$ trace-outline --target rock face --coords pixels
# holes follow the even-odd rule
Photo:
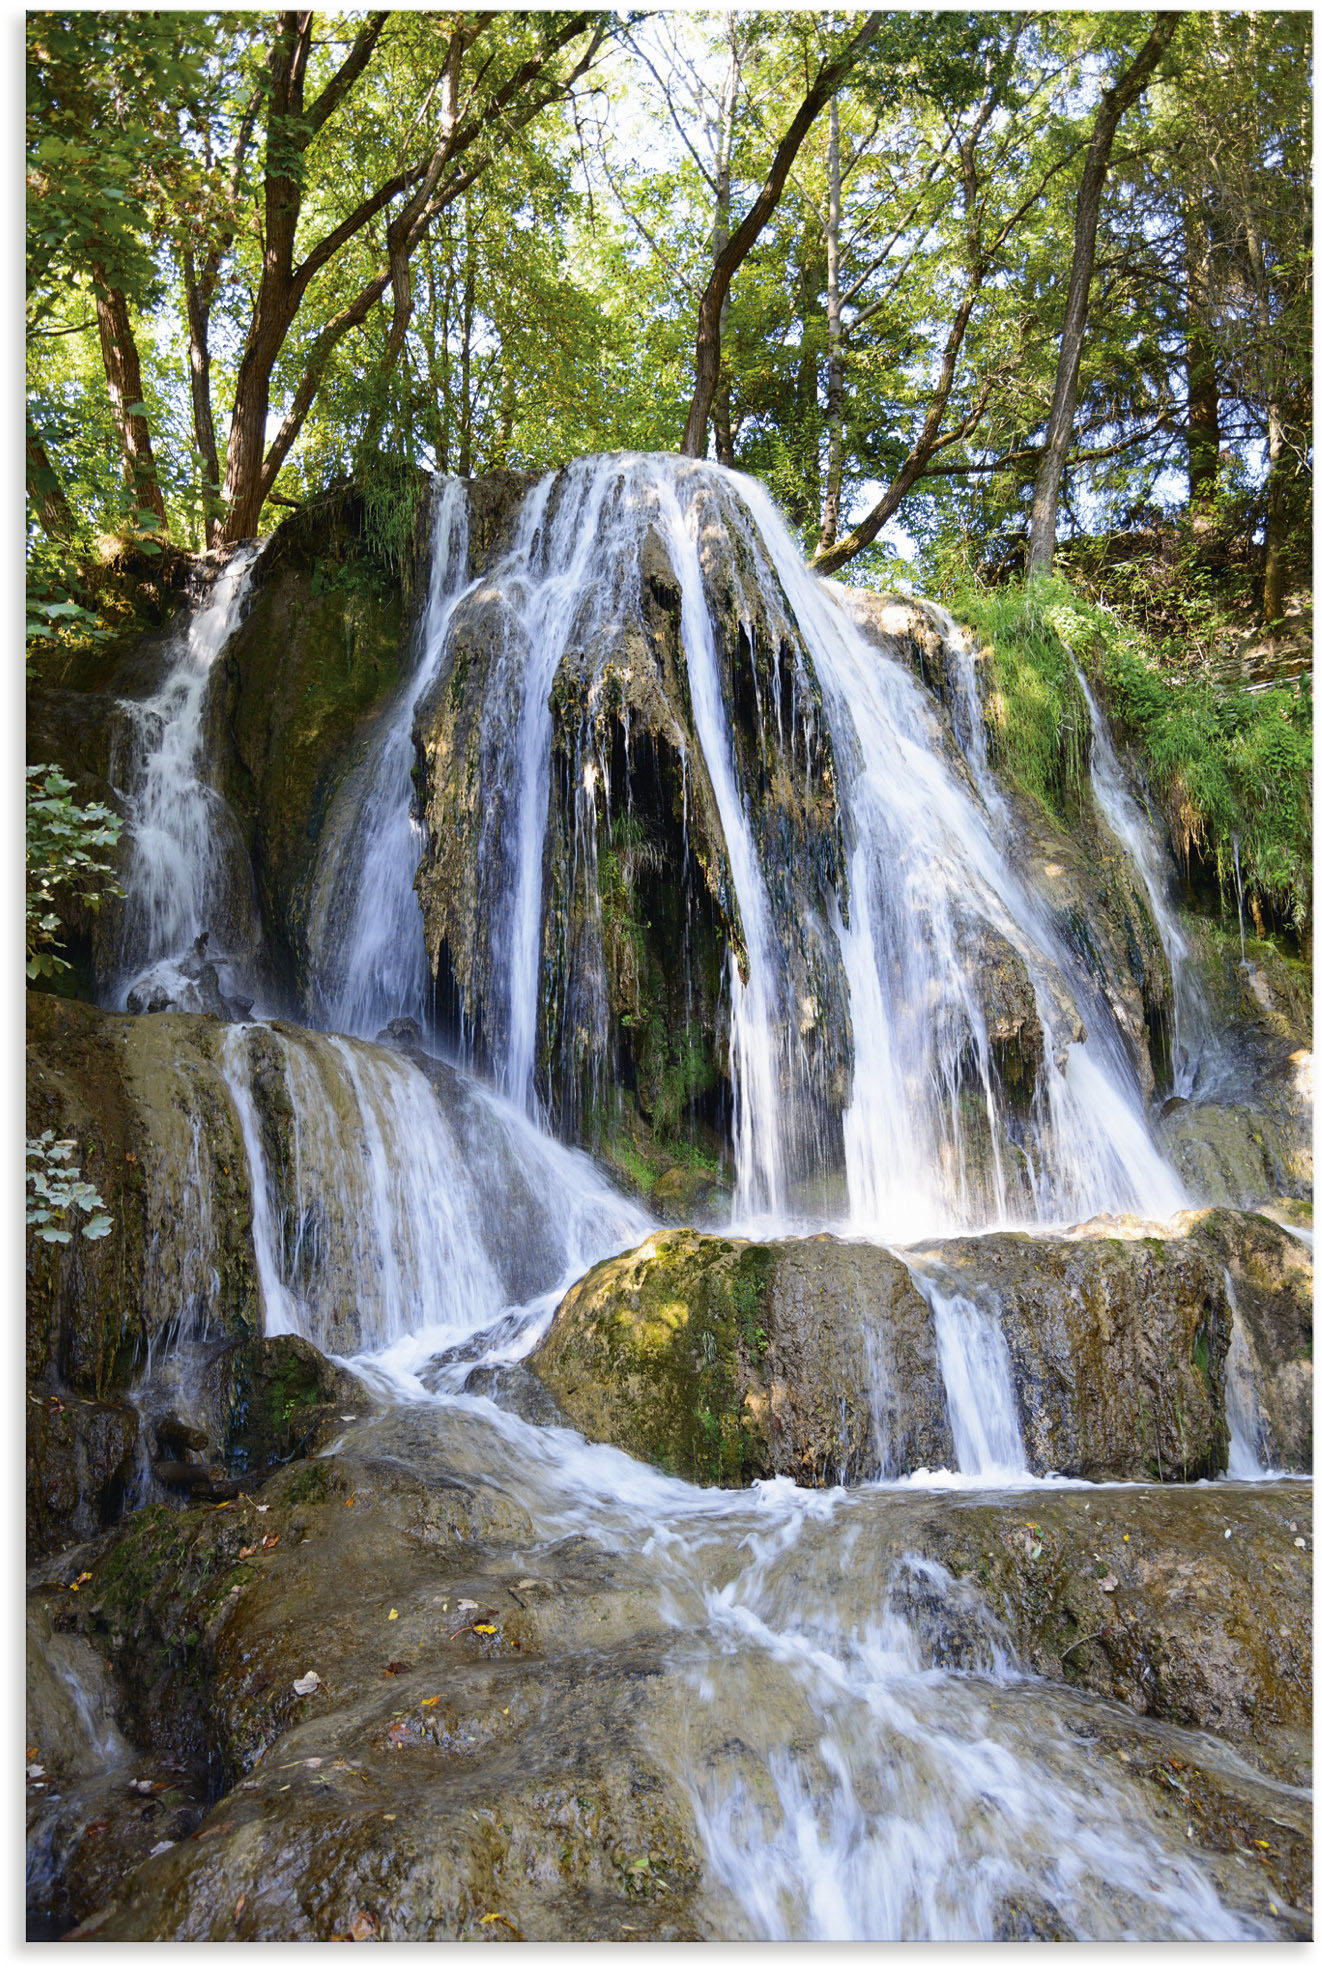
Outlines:
[[[305,1451],[336,1404],[363,1411],[360,1385],[297,1338],[264,1339],[251,1230],[252,1210],[244,1142],[216,1057],[221,1029],[213,1019],[182,1014],[119,1018],[80,1004],[29,993],[28,1132],[52,1131],[79,1144],[76,1161],[106,1203],[114,1228],[101,1240],[48,1244],[28,1235],[28,1541],[33,1556],[94,1535],[116,1521],[132,1498],[154,1493],[153,1465],[161,1465],[172,1493],[219,1494],[239,1474],[256,1480],[278,1462]],[[182,1423],[176,1411],[181,1396],[189,1413]]]
[[[1311,1266],[1301,1245],[1267,1220],[1228,1212],[1190,1213],[1159,1237],[1146,1226],[1100,1219],[1067,1238],[1005,1233],[915,1247],[910,1268],[891,1252],[825,1237],[758,1244],[684,1231],[656,1235],[634,1251],[597,1266],[567,1294],[531,1363],[566,1414],[583,1432],[694,1480],[735,1484],[781,1472],[803,1483],[827,1483],[954,1463],[945,1382],[928,1299],[934,1290],[973,1302],[998,1327],[1007,1348],[1027,1468],[1090,1480],[1189,1481],[1223,1472],[1227,1461],[1226,1359],[1236,1316],[1244,1321],[1276,1466],[1310,1468]]]
[[[995,1311],[1010,1354],[1021,1429],[1031,1469],[1100,1481],[1142,1477],[1186,1481],[1224,1470],[1229,1441],[1224,1415],[1224,1374],[1232,1324],[1221,1269],[1188,1240],[1107,1237],[1103,1218],[1076,1241],[1010,1234],[944,1242],[933,1246],[941,1282]]]

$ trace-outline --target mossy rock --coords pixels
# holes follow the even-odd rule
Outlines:
[[[324,1357],[310,1342],[294,1334],[245,1341],[224,1363],[229,1420],[224,1461],[233,1473],[261,1475],[280,1464],[314,1453],[348,1422],[365,1414],[371,1401],[364,1386],[353,1374]]]
[[[885,1251],[828,1237],[761,1244],[681,1230],[655,1235],[634,1251],[597,1266],[567,1294],[531,1364],[576,1427],[676,1474],[698,1482],[738,1485],[778,1473],[810,1485],[829,1484],[951,1460],[951,1446],[927,1309],[902,1263]],[[873,1425],[869,1333],[889,1356],[887,1413]]]

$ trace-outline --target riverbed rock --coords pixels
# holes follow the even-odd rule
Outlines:
[[[775,1473],[803,1483],[827,1484],[951,1461],[951,1443],[927,1307],[903,1263],[883,1249],[826,1237],[761,1244],[681,1230],[654,1235],[636,1250],[597,1266],[567,1294],[531,1363],[574,1425],[595,1440],[605,1440],[692,1480],[740,1484]],[[882,1412],[874,1417],[868,1393],[874,1381],[885,1389]]]
[[[752,1938],[744,1915],[709,1869],[696,1817],[738,1786],[774,1813],[773,1751],[810,1770],[821,1719],[759,1641],[736,1648],[692,1599],[678,1650],[666,1562],[580,1537],[547,1537],[488,1478],[494,1439],[479,1418],[396,1409],[352,1430],[336,1455],[292,1468],[227,1510],[145,1511],[106,1540],[34,1575],[36,1615],[60,1636],[79,1636],[114,1664],[116,1720],[141,1758],[211,1769],[219,1796],[197,1832],[96,1878],[97,1904],[80,1897],[78,1939],[478,1939],[492,1930],[536,1940]],[[895,1667],[912,1701],[925,1672],[955,1665],[946,1714],[1038,1755],[1054,1776],[1104,1789],[1128,1824],[1164,1841],[1169,1863],[1194,1859],[1265,1937],[1309,1931],[1308,1799],[1281,1785],[1307,1779],[1311,1512],[1305,1485],[1266,1489],[859,1493],[748,1559],[745,1524],[707,1520],[711,1578],[756,1573],[756,1607],[836,1653],[878,1621],[902,1622],[913,1661]],[[997,1915],[1004,1933],[1077,1935],[1046,1889]],[[924,1725],[900,1709],[898,1744],[927,1781]],[[62,1582],[74,1564],[87,1573],[75,1595]],[[694,1662],[721,1662],[700,1688]]]

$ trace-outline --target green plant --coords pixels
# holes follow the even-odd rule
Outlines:
[[[1070,654],[1069,632],[1076,627],[1070,605],[1075,599],[1065,583],[1054,577],[1018,586],[962,589],[951,601],[956,615],[976,630],[986,648],[984,710],[991,761],[1057,818],[1065,820],[1087,793],[1089,729],[1088,712]]]
[[[27,818],[26,847],[26,968],[29,979],[69,969],[67,960],[55,953],[63,925],[54,905],[60,893],[71,893],[89,907],[97,908],[105,894],[118,894],[111,863],[101,858],[98,850],[116,847],[123,823],[110,809],[100,804],[79,805],[71,799],[72,784],[55,765],[46,764],[26,768]]]
[[[1310,696],[1286,686],[1257,690],[1217,684],[1211,676],[1177,664],[1177,652],[1055,575],[1043,580],[988,589],[962,588],[950,604],[989,644],[985,700],[991,755],[1009,777],[1058,815],[1086,789],[1087,716],[1073,667],[1077,661],[1102,694],[1118,736],[1134,748],[1163,811],[1177,855],[1190,873],[1198,863],[1212,870],[1224,907],[1244,899],[1261,934],[1268,920],[1300,934],[1311,922],[1312,812],[1312,725]]]
[[[80,1169],[71,1163],[76,1145],[73,1140],[57,1140],[52,1129],[26,1141],[27,1223],[44,1242],[69,1244],[73,1231],[65,1226],[71,1210],[82,1210],[88,1220],[77,1226],[85,1237],[95,1240],[107,1235],[113,1224],[97,1188],[83,1180]]]

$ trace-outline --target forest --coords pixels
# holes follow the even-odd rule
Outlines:
[[[1307,1941],[1312,1914],[1312,14],[1291,11],[30,11],[27,52],[27,1938],[120,1941]]]

